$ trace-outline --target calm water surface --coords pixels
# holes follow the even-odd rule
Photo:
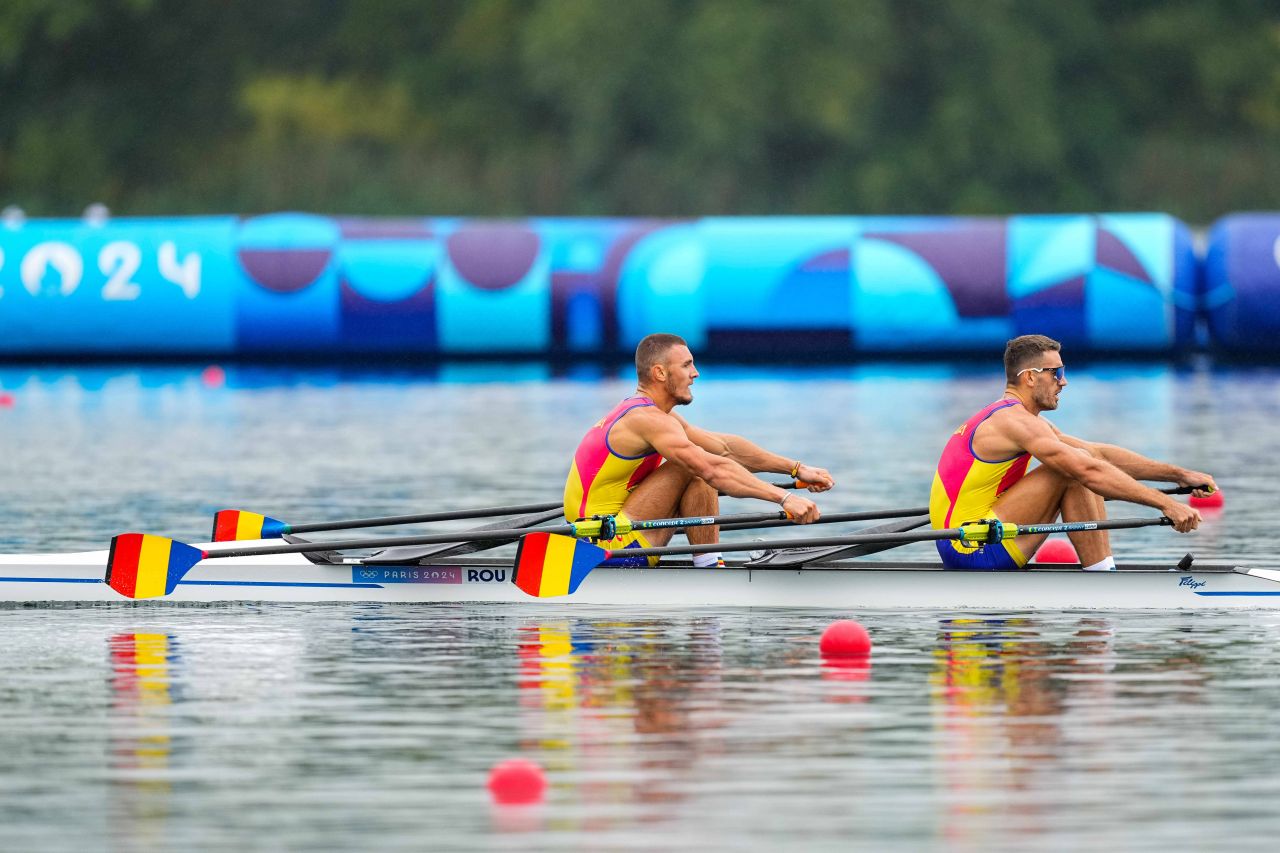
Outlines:
[[[1280,736],[1270,717],[1280,705],[1280,613],[997,613],[598,609],[565,603],[524,607],[258,606],[1,609],[0,850],[369,849],[846,849],[1065,850],[1270,849],[1280,829]],[[0,408],[0,546],[6,551],[100,549],[114,532],[139,528],[197,542],[206,536],[213,510],[234,505],[296,521],[554,499],[576,438],[631,386],[611,372],[552,377],[539,367],[462,367],[421,374],[228,369],[226,385],[202,382],[200,369],[0,369],[0,387],[13,402]],[[845,368],[803,373],[705,366],[689,418],[832,469],[841,485],[821,502],[830,511],[923,504],[938,448],[958,422],[1000,392],[999,372],[967,366]],[[1277,565],[1270,535],[1277,451],[1277,370],[1099,366],[1074,371],[1055,424],[1216,474],[1229,507],[1189,538],[1156,528],[1115,534],[1118,556],[1197,556]],[[551,787],[541,807],[493,807],[484,785],[489,768],[508,757],[528,757],[544,766]],[[816,639],[833,619],[855,615],[876,641],[870,664],[839,668],[819,659]],[[898,552],[927,558],[926,545]]]

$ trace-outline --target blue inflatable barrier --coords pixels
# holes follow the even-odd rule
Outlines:
[[[1216,348],[1238,354],[1273,355],[1280,351],[1280,213],[1250,213],[1227,216],[1213,226],[1204,264],[1204,286],[1203,301],[1212,342]]]
[[[539,219],[523,220],[334,218],[295,212],[264,216],[113,220],[96,224],[67,220],[34,220],[0,229],[0,355],[147,354],[343,356],[347,354],[592,356],[627,354],[644,334],[665,330],[685,336],[700,355],[723,357],[780,356],[791,360],[997,351],[1014,335],[1037,331],[1058,338],[1073,352],[1169,353],[1194,343],[1198,270],[1187,227],[1163,213],[983,218],[929,217],[715,217],[687,220],[613,219]]]

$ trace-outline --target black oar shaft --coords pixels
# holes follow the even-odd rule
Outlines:
[[[287,533],[305,533],[354,528],[362,528],[488,517],[503,515],[512,515],[548,511],[562,505],[561,501],[540,502],[540,503],[437,512],[396,516],[364,518],[302,524],[289,524]]]
[[[536,503],[389,516],[348,519],[320,522],[285,525],[285,533],[299,534],[337,530],[389,526],[512,515],[547,511],[562,506],[562,501],[547,501]],[[804,482],[794,481],[771,483],[775,487],[785,489],[800,489],[808,487]]]
[[[399,537],[264,545],[210,550],[208,558],[349,550],[371,548],[383,548],[406,545],[424,545],[466,542],[510,542],[532,533],[549,533],[570,536],[576,535],[574,527],[568,523],[520,528],[506,528],[411,535]],[[738,514],[718,516],[661,519],[632,522],[632,529],[658,529],[713,525],[772,526],[791,523],[783,511],[776,510],[768,513]],[[832,523],[890,517],[921,511],[913,509],[834,514],[821,518],[818,523]]]
[[[322,541],[227,548],[216,548],[207,551],[207,558],[258,556],[273,554],[336,551],[411,545],[452,544],[466,541],[487,542],[504,542],[513,541],[531,533],[549,533],[569,536],[573,534],[573,528],[567,524],[468,532],[459,532],[365,539]]]
[[[713,544],[643,548],[629,548],[614,554],[637,557],[760,550],[775,548],[824,547],[847,545],[906,543],[959,539],[966,535],[964,528],[946,528],[913,533],[857,534],[840,536],[745,542],[722,542]],[[1162,516],[1149,518],[1134,518],[1015,526],[1018,535],[1060,533],[1133,528],[1171,524],[1167,518]]]
[[[884,519],[901,518],[928,514],[928,506],[877,511],[866,511],[824,514],[816,523],[832,523],[855,522]],[[756,523],[725,523],[721,525],[721,531],[779,527],[793,524],[787,518],[778,520]]]

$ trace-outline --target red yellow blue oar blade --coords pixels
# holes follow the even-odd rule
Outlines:
[[[253,540],[271,538],[279,538],[285,533],[289,532],[289,524],[257,513],[231,509],[218,511],[215,515],[211,540],[216,542]]]
[[[139,533],[125,533],[113,537],[104,580],[111,588],[127,598],[138,599],[159,597],[170,594],[184,575],[206,555],[201,550],[169,538]]]
[[[517,587],[533,597],[548,597],[568,595],[575,591],[590,571],[610,556],[609,551],[585,541],[556,534],[537,533],[527,535],[521,540],[516,556],[514,580]]]

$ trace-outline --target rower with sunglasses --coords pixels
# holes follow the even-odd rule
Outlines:
[[[1007,382],[1003,397],[981,409],[957,429],[944,447],[933,481],[930,498],[930,520],[936,530],[990,518],[1021,525],[1054,522],[1058,517],[1067,522],[1106,518],[1104,499],[1119,499],[1155,507],[1168,517],[1179,532],[1193,531],[1201,521],[1200,512],[1137,480],[1161,481],[1198,487],[1193,494],[1204,496],[1218,488],[1210,475],[1150,459],[1118,446],[1089,442],[1067,435],[1038,415],[1055,409],[1067,381],[1058,342],[1043,335],[1024,335],[1008,342],[1003,358]],[[1027,534],[1008,541],[977,546],[955,540],[941,540],[936,543],[944,565],[949,569],[1008,570],[1022,568],[1044,541],[1047,534]],[[1069,536],[1086,571],[1107,571],[1115,568],[1107,531],[1075,532]],[[1026,470],[1032,457],[1042,464],[1031,471]]]

